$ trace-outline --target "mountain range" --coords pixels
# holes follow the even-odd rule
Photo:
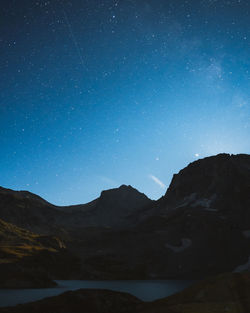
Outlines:
[[[0,187],[0,249],[1,257],[0,270],[18,266],[25,270],[33,263],[33,271],[39,270],[49,279],[165,279],[173,278],[180,279],[192,279],[203,278],[226,272],[249,270],[250,264],[250,156],[242,154],[236,155],[221,154],[195,161],[173,176],[171,183],[164,196],[154,202],[132,187],[124,185],[114,189],[103,191],[98,198],[86,204],[62,207],[53,205],[36,195],[26,191],[15,191]],[[63,262],[69,264],[67,271],[55,265]],[[9,252],[18,251],[18,256]],[[12,248],[6,250],[7,245]]]

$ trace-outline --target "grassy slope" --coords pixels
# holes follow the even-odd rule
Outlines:
[[[51,237],[51,238],[35,234],[29,231],[6,222],[0,219],[0,263],[9,263],[16,262],[25,257],[31,256],[44,250],[46,251],[57,252],[63,245],[57,238]]]
[[[157,300],[149,304],[146,304],[140,311],[140,313],[151,313],[155,312],[160,313],[221,313],[250,313],[250,273],[227,273],[199,282],[179,293],[163,299]]]

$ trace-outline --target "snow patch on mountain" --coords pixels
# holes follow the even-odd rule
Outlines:
[[[177,253],[181,252],[185,250],[191,246],[192,244],[192,240],[188,238],[185,238],[181,239],[181,245],[175,246],[176,245],[165,244],[165,247],[172,250],[173,251]]]
[[[250,230],[244,230],[246,231],[242,231],[242,233],[246,238],[250,238]]]
[[[217,197],[217,196],[218,195],[214,194],[209,198],[203,198],[197,199],[194,203],[193,202],[191,206],[194,207],[200,206],[205,208],[205,209],[210,211],[211,210],[216,211],[216,210],[211,208],[211,204],[214,202]]]
[[[234,269],[234,272],[238,272],[249,271],[250,269],[250,257],[249,257],[247,262],[244,264],[240,265]]]

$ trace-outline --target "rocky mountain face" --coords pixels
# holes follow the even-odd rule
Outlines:
[[[192,279],[205,277],[225,272],[240,271],[249,269],[250,263],[250,155],[234,155],[222,154],[193,162],[174,176],[170,185],[165,195],[157,201],[151,201],[147,197],[130,186],[122,186],[118,188],[102,192],[99,198],[84,205],[57,207],[36,196],[26,192],[16,192],[4,189],[0,189],[0,218],[6,221],[42,234],[57,235],[62,238],[69,254],[75,255],[81,259],[76,278],[87,279],[158,279],[166,278]]]
[[[185,272],[195,276],[197,273],[214,274],[224,271],[230,271],[249,267],[250,245],[250,155],[235,155],[221,154],[216,156],[203,159],[192,163],[173,177],[172,181],[164,197],[157,202],[153,216],[144,222],[149,228],[153,225],[159,230],[159,218],[164,225],[166,242],[165,247],[170,251],[167,260],[178,259],[179,270],[175,269],[172,273],[179,271],[182,276]],[[153,222],[157,214],[158,220]]]
[[[173,177],[172,181],[166,193],[161,199],[145,206],[130,218],[133,218],[133,228],[113,229],[82,229],[78,231],[79,236],[75,235],[75,245],[71,247],[85,252],[82,256],[83,268],[83,277],[92,278],[102,277],[106,279],[125,278],[186,278],[191,279],[209,276],[228,271],[240,271],[249,269],[250,261],[250,155],[235,155],[221,154],[216,156],[203,159],[192,163]]]
[[[141,193],[129,185],[130,186],[122,185],[118,188],[102,191],[100,197],[89,203],[82,205],[63,207],[59,208],[68,214],[66,224],[63,219],[59,221],[61,224],[65,224],[65,227],[69,226],[82,228],[85,227],[100,227],[123,228],[127,228],[132,226],[133,216],[136,216],[140,210],[146,206],[151,204],[153,201],[148,198],[145,194]]]
[[[239,227],[248,227],[250,222],[250,209],[249,211],[250,196],[249,192],[250,188],[250,159],[249,155],[237,155],[221,154],[216,156],[205,158],[192,163],[173,177],[172,181],[163,199],[167,208],[173,209],[179,206],[190,206],[208,210],[216,210],[222,214],[225,212],[233,218],[236,218]]]

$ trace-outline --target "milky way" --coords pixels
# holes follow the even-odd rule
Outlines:
[[[196,159],[221,152],[236,153],[250,153],[250,21],[248,0],[191,1],[161,0],[123,0],[27,1],[2,0],[1,5],[0,64],[1,68],[0,111],[0,186],[16,189],[28,189],[57,204],[82,203],[97,197],[101,190],[116,187],[122,184],[129,184],[155,199],[164,193],[174,173]]]

